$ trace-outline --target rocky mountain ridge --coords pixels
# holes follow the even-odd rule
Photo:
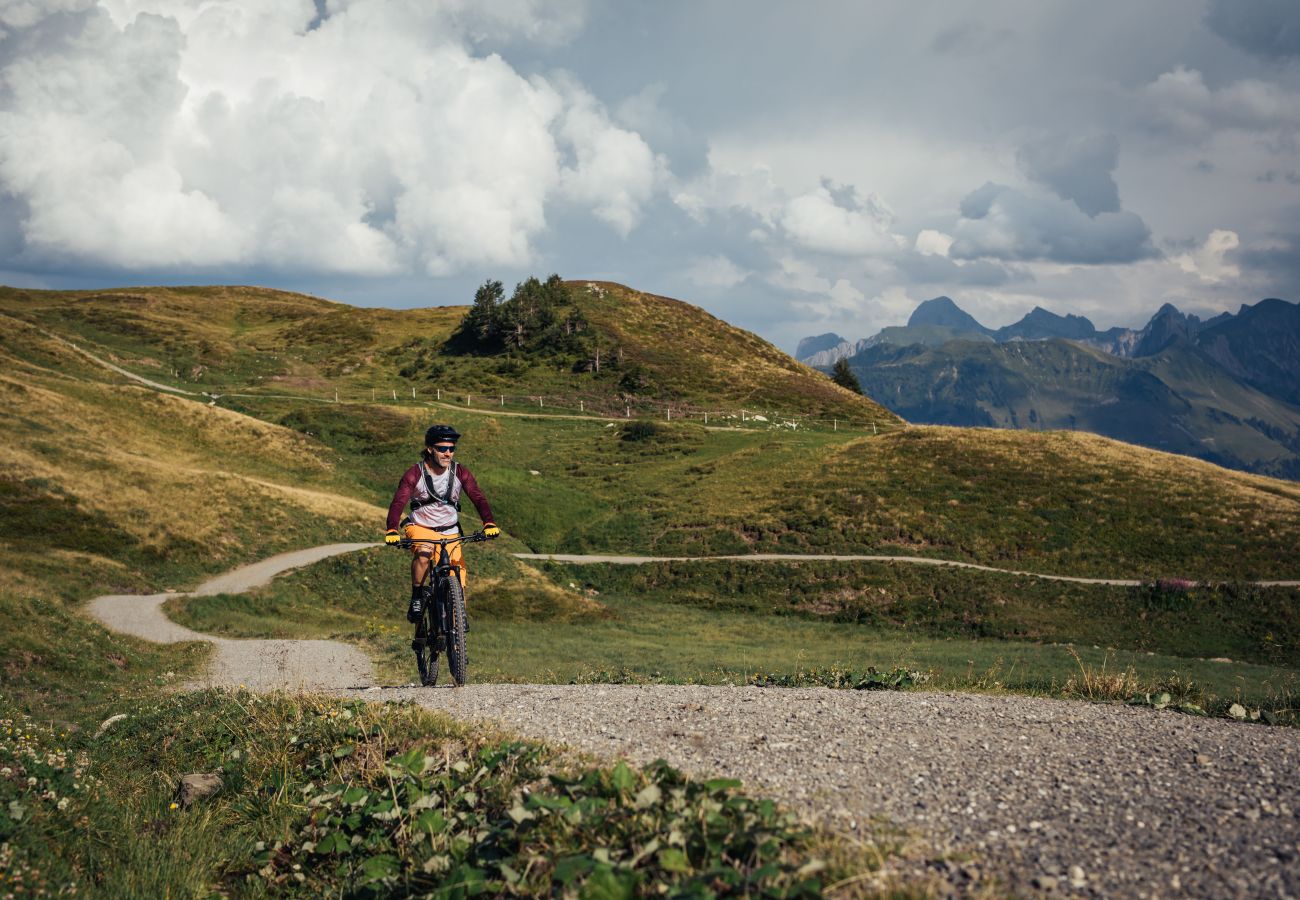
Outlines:
[[[1204,320],[1165,303],[1142,329],[1113,328],[1100,333],[1084,316],[1060,316],[1037,307],[1017,323],[996,330],[985,328],[945,296],[921,303],[906,326],[886,328],[873,337],[820,352],[810,364],[825,369],[839,358],[845,359],[867,393],[910,421],[920,423],[1034,429],[1081,429],[1141,445],[1191,455],[1234,468],[1300,479],[1300,305],[1273,298]]]
[[[1199,334],[1244,317],[1247,322],[1261,313],[1274,319],[1285,319],[1287,314],[1278,308],[1297,306],[1274,298],[1266,299],[1253,306],[1244,304],[1236,315],[1225,312],[1204,321],[1195,315],[1183,313],[1170,303],[1163,304],[1142,329],[1115,327],[1100,332],[1087,317],[1069,314],[1063,316],[1037,306],[1015,323],[994,330],[984,326],[947,296],[940,296],[919,304],[905,326],[889,326],[870,337],[851,342],[833,333],[803,339],[799,343],[795,358],[809,365],[823,368],[878,344],[939,346],[950,340],[996,341],[1068,339],[1088,344],[1116,356],[1130,358],[1154,355],[1177,336],[1196,343]]]

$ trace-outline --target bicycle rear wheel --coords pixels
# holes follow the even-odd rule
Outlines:
[[[449,668],[456,686],[462,686],[466,683],[467,671],[466,627],[467,620],[464,593],[459,579],[454,574],[448,579],[445,600],[447,605],[446,628],[446,649]]]

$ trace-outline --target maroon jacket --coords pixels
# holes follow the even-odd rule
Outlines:
[[[422,476],[421,472],[423,463],[417,463],[407,470],[400,481],[388,511],[386,526],[387,530],[396,530],[406,508]],[[468,496],[474,504],[484,524],[495,523],[491,508],[468,467],[456,463],[456,477],[460,484],[461,493]]]

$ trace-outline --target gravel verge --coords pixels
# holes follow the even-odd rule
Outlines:
[[[1019,894],[1050,892],[1093,897],[1300,897],[1300,731],[1119,706],[1040,698],[928,692],[873,692],[745,687],[594,685],[471,685],[464,688],[404,688],[360,693],[364,697],[411,701],[462,718],[498,722],[522,733],[606,757],[621,756],[642,764],[659,757],[700,776],[740,778],[750,790],[777,798],[824,825],[866,837],[881,815],[918,836],[921,842],[897,870],[901,876],[935,876],[944,892],[963,893],[992,884]]]

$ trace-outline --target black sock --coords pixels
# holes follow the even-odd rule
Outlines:
[[[411,599],[414,600],[421,598],[422,588],[419,586],[413,586],[411,593]]]

